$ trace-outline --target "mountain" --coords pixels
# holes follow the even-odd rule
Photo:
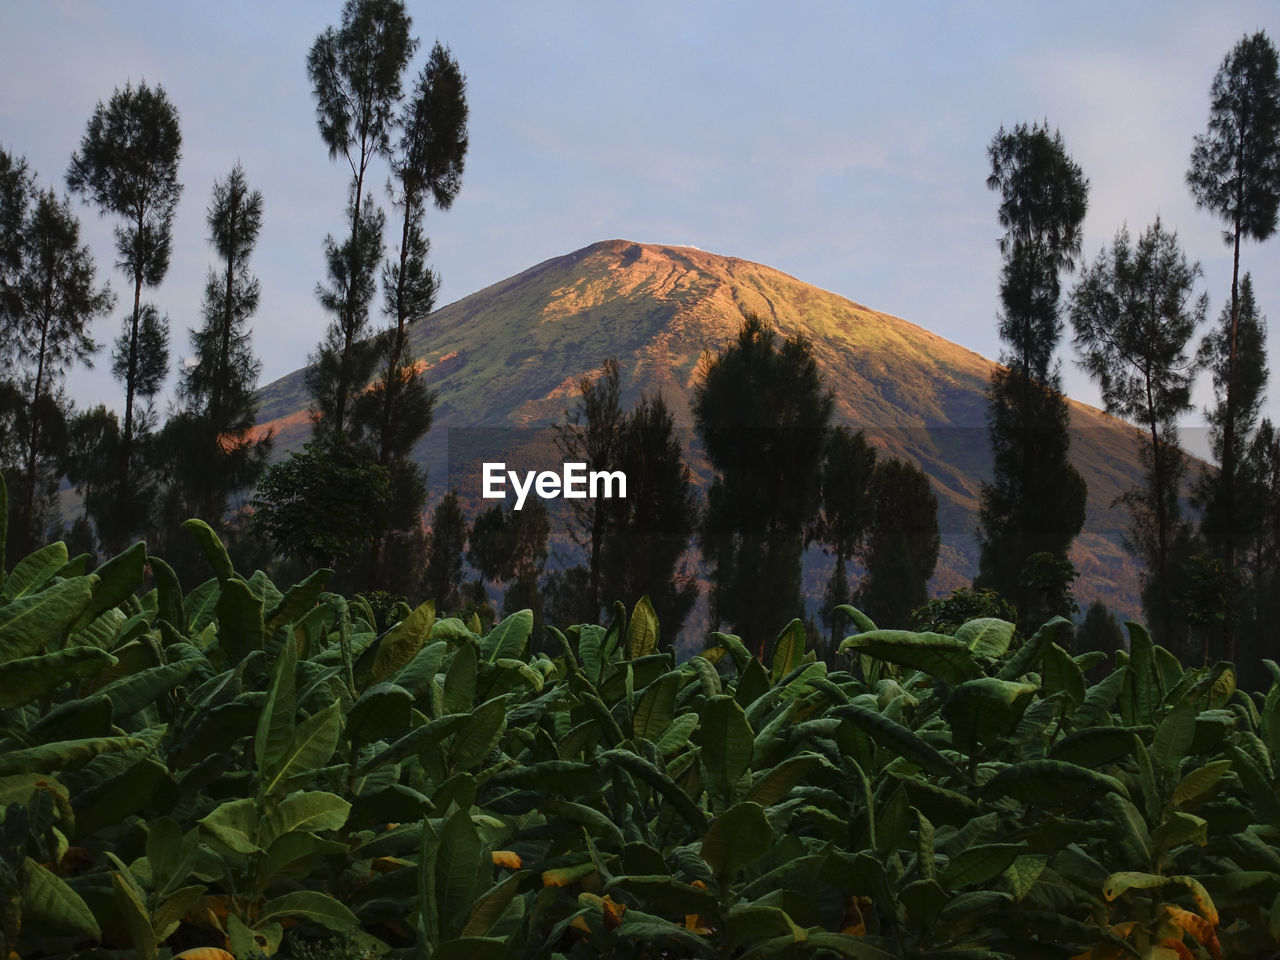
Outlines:
[[[437,493],[448,483],[478,504],[480,459],[505,459],[510,469],[539,469],[555,460],[550,429],[576,401],[576,382],[614,355],[620,363],[624,410],[645,391],[661,389],[685,436],[695,474],[705,482],[710,469],[695,444],[689,404],[703,353],[719,351],[735,337],[745,311],[770,319],[782,335],[800,333],[811,339],[815,358],[836,399],[835,418],[861,430],[883,451],[914,460],[928,473],[938,494],[943,547],[932,587],[937,594],[969,583],[976,569],[978,500],[981,482],[991,471],[985,396],[993,362],[905,320],[878,312],[763,265],[688,248],[610,240],[549,260],[440,309],[414,327],[413,346],[439,396],[434,427],[417,452]],[[1128,617],[1139,614],[1139,567],[1122,547],[1124,512],[1111,504],[1138,481],[1135,429],[1087,405],[1071,401],[1072,459],[1089,484],[1087,521],[1070,557],[1081,574],[1076,593],[1082,606],[1097,596]],[[276,431],[278,456],[305,443],[309,428],[301,369],[265,387],[260,394],[260,428]]]

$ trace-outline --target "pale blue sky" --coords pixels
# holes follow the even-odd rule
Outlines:
[[[443,276],[442,306],[540,261],[609,237],[687,245],[765,263],[878,310],[901,316],[989,356],[996,357],[997,197],[986,189],[986,146],[999,126],[1048,119],[1092,182],[1084,248],[1091,259],[1125,221],[1136,235],[1159,214],[1203,267],[1215,317],[1229,292],[1230,262],[1217,221],[1193,206],[1183,182],[1192,140],[1206,125],[1210,79],[1234,42],[1260,28],[1280,43],[1280,5],[1273,0],[1214,3],[1049,3],[622,2],[409,3],[423,56],[436,38],[449,45],[470,79],[471,146],[463,188],[452,211],[428,217],[434,264]],[[317,130],[303,61],[317,33],[339,19],[340,3],[0,2],[0,146],[26,157],[43,182],[59,184],[96,102],[130,79],[162,84],[180,111],[184,144],[173,262],[163,286],[148,295],[172,318],[174,359],[189,352],[185,328],[196,325],[204,277],[211,260],[203,217],[212,183],[239,160],[266,200],[264,228],[253,264],[263,283],[254,336],[266,383],[300,366],[327,322],[314,298],[324,234],[341,230],[347,171],[330,162]],[[1264,313],[1280,318],[1280,238],[1244,249]],[[77,401],[120,404],[105,349],[94,371],[74,373],[68,384]],[[126,285],[111,267],[110,222],[80,206],[102,272],[122,294]],[[1065,343],[1060,351],[1072,395],[1097,402]],[[105,345],[117,332],[119,311],[95,332]]]

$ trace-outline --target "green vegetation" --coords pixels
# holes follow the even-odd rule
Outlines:
[[[552,631],[558,650],[530,654],[531,612],[518,610],[488,630],[436,614],[434,604],[396,605],[381,627],[367,601],[327,592],[325,569],[282,591],[263,574],[239,575],[210,527],[187,522],[215,576],[185,594],[169,567],[138,543],[91,574],[57,542],[18,560],[0,586],[0,950],[4,955],[168,958],[203,947],[237,956],[624,957],[1135,957],[1259,955],[1276,949],[1280,667],[1266,695],[1240,692],[1229,664],[1187,669],[1131,622],[1127,653],[1068,653],[1069,624],[1056,618],[1026,638],[1004,619],[969,620],[950,635],[879,629],[856,609],[835,669],[813,657],[798,619],[784,627],[767,662],[724,633],[684,664],[671,660],[647,598],[603,625]]]

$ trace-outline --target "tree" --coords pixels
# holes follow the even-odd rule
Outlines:
[[[1200,275],[1199,264],[1189,264],[1174,234],[1164,230],[1159,219],[1133,245],[1125,227],[1118,231],[1111,252],[1102,251],[1093,265],[1085,269],[1071,296],[1070,314],[1083,364],[1100,386],[1106,410],[1141,426],[1146,434],[1140,454],[1146,475],[1144,486],[1123,496],[1132,516],[1128,541],[1145,563],[1144,592],[1146,617],[1164,644],[1182,644],[1175,625],[1173,551],[1183,520],[1178,501],[1186,463],[1178,442],[1177,418],[1191,408],[1190,390],[1197,364],[1186,348],[1207,310],[1207,296],[1194,297],[1194,286]]]
[[[89,533],[93,520],[110,516],[114,487],[111,478],[112,467],[118,463],[121,434],[118,416],[100,404],[72,416],[68,428],[68,436],[62,469],[79,495],[83,506],[83,513],[77,524],[81,533]]]
[[[158,84],[153,90],[143,81],[135,88],[130,84],[115,92],[106,106],[99,100],[65,178],[69,189],[95,202],[103,215],[112,214],[122,219],[115,231],[118,266],[133,281],[133,308],[113,352],[113,372],[125,387],[125,407],[118,463],[114,476],[115,506],[105,533],[114,547],[141,527],[147,504],[146,487],[134,477],[138,435],[145,432],[146,420],[134,407],[154,394],[167,369],[167,319],[162,319],[154,307],[142,303],[142,288],[158,286],[169,268],[173,215],[182,189],[177,177],[181,143],[178,113]]]
[[[696,427],[715,473],[700,536],[703,556],[712,569],[713,620],[730,622],[738,632],[753,637],[758,655],[764,656],[766,647],[801,606],[801,563],[806,529],[817,511],[821,492],[821,463],[834,400],[824,385],[808,341],[798,334],[779,343],[775,334],[757,315],[747,314],[735,341],[716,357],[704,356],[693,404]]]
[[[586,375],[578,380],[579,401],[574,410],[565,410],[565,423],[556,425],[556,445],[567,462],[585,462],[587,471],[616,470],[618,444],[623,417],[620,402],[620,375],[616,357],[603,361],[600,374],[594,379]],[[610,508],[607,501],[593,498],[572,501],[570,534],[574,541],[586,550],[590,604],[597,614],[601,606],[601,559],[608,525]]]
[[[346,0],[339,30],[329,28],[315,40],[306,62],[317,105],[317,122],[331,159],[345,158],[351,170],[348,239],[341,244],[328,236],[325,245],[330,284],[317,290],[322,304],[334,317],[314,359],[307,380],[316,401],[315,410],[325,431],[349,432],[352,400],[366,385],[374,365],[371,351],[362,343],[367,332],[368,310],[376,285],[376,268],[381,259],[383,215],[365,194],[365,178],[374,156],[388,156],[395,108],[402,96],[401,76],[417,44],[410,36],[411,23],[403,3],[393,0]]]
[[[463,602],[460,591],[463,581],[463,556],[468,534],[466,521],[457,492],[452,490],[441,499],[433,512],[427,548],[427,563],[423,579],[426,596],[435,600],[437,612],[460,610]]]
[[[1240,385],[1238,377],[1240,303],[1239,270],[1241,240],[1248,238],[1263,242],[1275,232],[1280,204],[1280,67],[1276,49],[1263,31],[1242,38],[1223,60],[1210,88],[1211,105],[1207,133],[1196,136],[1186,180],[1197,205],[1210,210],[1229,225],[1223,238],[1233,251],[1229,338],[1227,342],[1222,455],[1220,463],[1221,521],[1226,531],[1235,531],[1235,473],[1239,447],[1235,436]],[[1235,563],[1234,536],[1220,542],[1228,583],[1233,579]],[[1227,626],[1228,656],[1234,658],[1234,637],[1229,622]]]
[[[262,225],[262,193],[251,189],[242,168],[238,163],[224,180],[215,182],[207,218],[211,243],[223,263],[208,273],[202,309],[204,323],[200,329],[190,331],[193,356],[185,367],[177,390],[182,410],[165,429],[184,514],[200,516],[216,526],[223,521],[232,493],[253,488],[266,465],[271,438],[254,436],[252,430],[257,418],[256,385],[262,365],[253,352],[248,321],[257,308],[260,294],[259,280],[250,272],[248,263]]]
[[[1264,418],[1241,455],[1237,479],[1237,507],[1244,533],[1239,542],[1239,556],[1244,574],[1238,599],[1239,619],[1238,637],[1240,650],[1237,663],[1242,672],[1261,685],[1267,681],[1260,668],[1262,658],[1275,654],[1271,644],[1274,625],[1280,618],[1280,436],[1270,420]]]
[[[302,454],[291,451],[287,460],[270,467],[260,480],[253,505],[260,523],[285,558],[301,557],[314,567],[331,567],[341,576],[351,578],[372,532],[382,527],[392,498],[389,475],[366,446],[352,441],[340,434],[327,434],[306,443]]]
[[[1061,135],[1043,126],[1018,125],[1011,131],[1000,130],[988,149],[992,172],[986,184],[1002,195],[997,218],[1006,232],[998,243],[1004,258],[1000,286],[1001,311],[999,331],[1007,347],[991,379],[989,424],[994,456],[993,479],[983,485],[980,509],[980,561],[975,586],[993,588],[1022,607],[1029,607],[1035,600],[1021,585],[1028,557],[1044,551],[1064,560],[1070,544],[1083,525],[1086,487],[1080,474],[1069,462],[1068,408],[1060,390],[1060,375],[1052,357],[1063,327],[1059,314],[1060,272],[1073,268],[1081,248],[1081,227],[1086,210],[1088,183],[1078,165],[1067,156]]]
[[[848,576],[847,565],[862,543],[872,518],[873,508],[869,488],[876,461],[875,452],[861,431],[854,432],[842,424],[833,428],[829,436],[822,466],[820,508],[810,532],[812,539],[824,545],[835,558],[834,569],[825,589],[821,617],[829,631],[830,649],[834,653],[842,639],[845,617],[834,608],[849,603],[852,597]]]
[[[699,507],[697,491],[684,457],[673,417],[660,393],[643,395],[619,425],[614,468],[627,476],[627,497],[607,502],[607,533],[601,545],[599,597],[608,602],[622,599],[628,606],[648,594],[665,637],[673,643],[697,598],[698,584],[693,571],[682,562],[697,526]],[[600,614],[598,601],[593,617]]]
[[[60,201],[53,190],[36,191],[32,183],[29,206],[22,220],[13,271],[5,281],[4,308],[0,315],[1,340],[11,344],[13,352],[7,366],[19,400],[15,414],[14,451],[19,457],[9,475],[16,509],[11,528],[16,555],[22,556],[45,543],[55,516],[52,504],[64,457],[70,403],[59,386],[69,368],[77,362],[90,366],[97,347],[88,330],[93,320],[109,311],[115,300],[108,287],[96,285],[94,264],[89,248],[80,241],[80,226],[66,199]]]
[[[870,485],[874,517],[861,555],[867,574],[857,594],[858,606],[881,628],[909,628],[913,611],[928,601],[927,584],[935,568],[940,547],[940,537],[937,519],[937,500],[927,476],[919,467],[900,459],[892,457],[875,463]]]

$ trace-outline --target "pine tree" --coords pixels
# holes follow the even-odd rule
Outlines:
[[[928,601],[927,584],[936,566],[940,545],[936,498],[927,476],[918,466],[892,456],[875,464],[870,483],[873,517],[862,554],[866,577],[857,594],[858,605],[880,628],[905,628],[911,626],[911,612]]]
[[[1228,584],[1234,584],[1236,515],[1235,498],[1235,475],[1240,446],[1235,435],[1242,382],[1237,366],[1240,354],[1240,250],[1242,239],[1266,240],[1275,232],[1280,205],[1280,62],[1276,49],[1263,31],[1242,38],[1224,59],[1212,82],[1208,132],[1196,137],[1186,181],[1198,206],[1211,210],[1229,225],[1223,236],[1233,252],[1229,337],[1226,344],[1225,385],[1221,426],[1223,435],[1218,497],[1221,528],[1227,533],[1219,542]],[[1225,629],[1228,659],[1234,659],[1234,634],[1230,617]]]
[[[109,311],[115,299],[107,287],[96,286],[94,263],[88,247],[80,242],[80,226],[66,199],[60,200],[52,190],[37,190],[22,161],[2,155],[0,169],[16,172],[11,191],[0,200],[8,208],[0,220],[12,223],[14,232],[6,231],[6,241],[14,245],[3,254],[4,269],[0,271],[0,343],[6,344],[5,367],[10,385],[12,433],[4,447],[15,456],[5,467],[12,498],[10,534],[15,555],[22,556],[44,544],[58,521],[54,499],[66,445],[70,401],[60,386],[69,368],[77,362],[90,366],[97,347],[88,331],[93,320]]]
[[[993,480],[983,485],[980,510],[980,561],[975,586],[994,588],[1021,608],[1034,606],[1036,599],[1022,586],[1024,566],[1032,555],[1045,551],[1064,561],[1070,544],[1083,525],[1086,488],[1082,477],[1069,462],[1068,408],[1060,390],[1060,377],[1053,355],[1063,326],[1059,314],[1060,272],[1073,267],[1080,250],[1088,184],[1079,166],[1067,156],[1060,134],[1051,134],[1046,126],[1017,125],[1011,132],[1001,129],[988,148],[992,169],[987,185],[1002,195],[997,218],[1006,231],[999,243],[1004,259],[1000,286],[1001,310],[999,332],[1007,347],[991,380],[989,426],[994,456]]]
[[[710,490],[700,537],[704,560],[712,567],[714,621],[728,621],[760,654],[801,606],[801,566],[806,530],[819,507],[821,462],[834,401],[829,390],[825,389],[808,341],[798,335],[778,342],[775,334],[758,316],[747,314],[735,341],[716,357],[704,357],[693,405],[696,427],[715,473]]]
[[[833,608],[850,602],[852,597],[847,566],[862,543],[872,519],[873,505],[869,489],[877,457],[861,431],[854,432],[842,424],[831,430],[824,456],[821,479],[821,502],[819,512],[810,532],[813,540],[824,545],[835,558],[834,569],[825,589],[821,617],[829,632],[830,650],[833,654],[842,639],[846,617]]]
[[[402,96],[401,76],[417,44],[410,36],[411,22],[400,0],[349,0],[344,4],[340,29],[329,28],[317,38],[308,55],[307,66],[317,104],[317,122],[331,159],[345,158],[352,173],[348,205],[349,235],[342,244],[329,236],[324,244],[330,283],[318,289],[321,305],[334,316],[324,339],[311,359],[306,382],[315,400],[313,409],[321,431],[352,433],[352,403],[369,381],[376,360],[366,340],[369,307],[376,289],[376,271],[382,255],[382,231],[385,217],[365,192],[365,181],[373,158],[390,154],[396,107]]]
[[[125,406],[118,462],[113,478],[113,508],[97,517],[101,534],[113,548],[144,527],[150,499],[150,487],[138,474],[139,441],[147,433],[151,420],[147,402],[155,395],[167,372],[168,321],[152,305],[142,303],[142,288],[158,286],[167,271],[170,259],[173,217],[182,188],[177,178],[181,141],[178,114],[161,86],[151,88],[144,82],[115,91],[108,104],[98,103],[66,175],[67,187],[93,201],[103,215],[112,214],[122,219],[115,232],[119,267],[133,283],[133,305],[113,352],[113,372],[125,387]]]
[[[1131,518],[1129,545],[1145,561],[1144,590],[1146,616],[1160,642],[1181,648],[1185,631],[1176,625],[1174,586],[1174,548],[1184,524],[1178,500],[1186,463],[1178,442],[1177,419],[1191,407],[1190,392],[1196,364],[1187,347],[1207,310],[1207,297],[1195,298],[1193,289],[1200,274],[1199,264],[1189,264],[1174,234],[1165,231],[1158,218],[1133,245],[1125,228],[1117,233],[1112,250],[1101,252],[1093,265],[1085,269],[1071,296],[1070,316],[1075,330],[1075,343],[1086,369],[1100,385],[1106,410],[1139,425],[1146,434],[1139,455],[1146,475],[1144,486],[1125,495]]]
[[[200,329],[190,331],[193,356],[184,369],[177,391],[182,411],[165,426],[166,445],[173,468],[181,514],[199,516],[215,526],[222,524],[233,493],[253,488],[265,467],[271,439],[253,437],[252,429],[257,419],[256,385],[262,365],[253,352],[248,321],[259,305],[259,280],[249,271],[249,260],[261,229],[263,202],[261,192],[250,189],[242,167],[237,164],[224,181],[215,182],[207,218],[210,240],[222,263],[208,274],[202,308],[204,322]]]

